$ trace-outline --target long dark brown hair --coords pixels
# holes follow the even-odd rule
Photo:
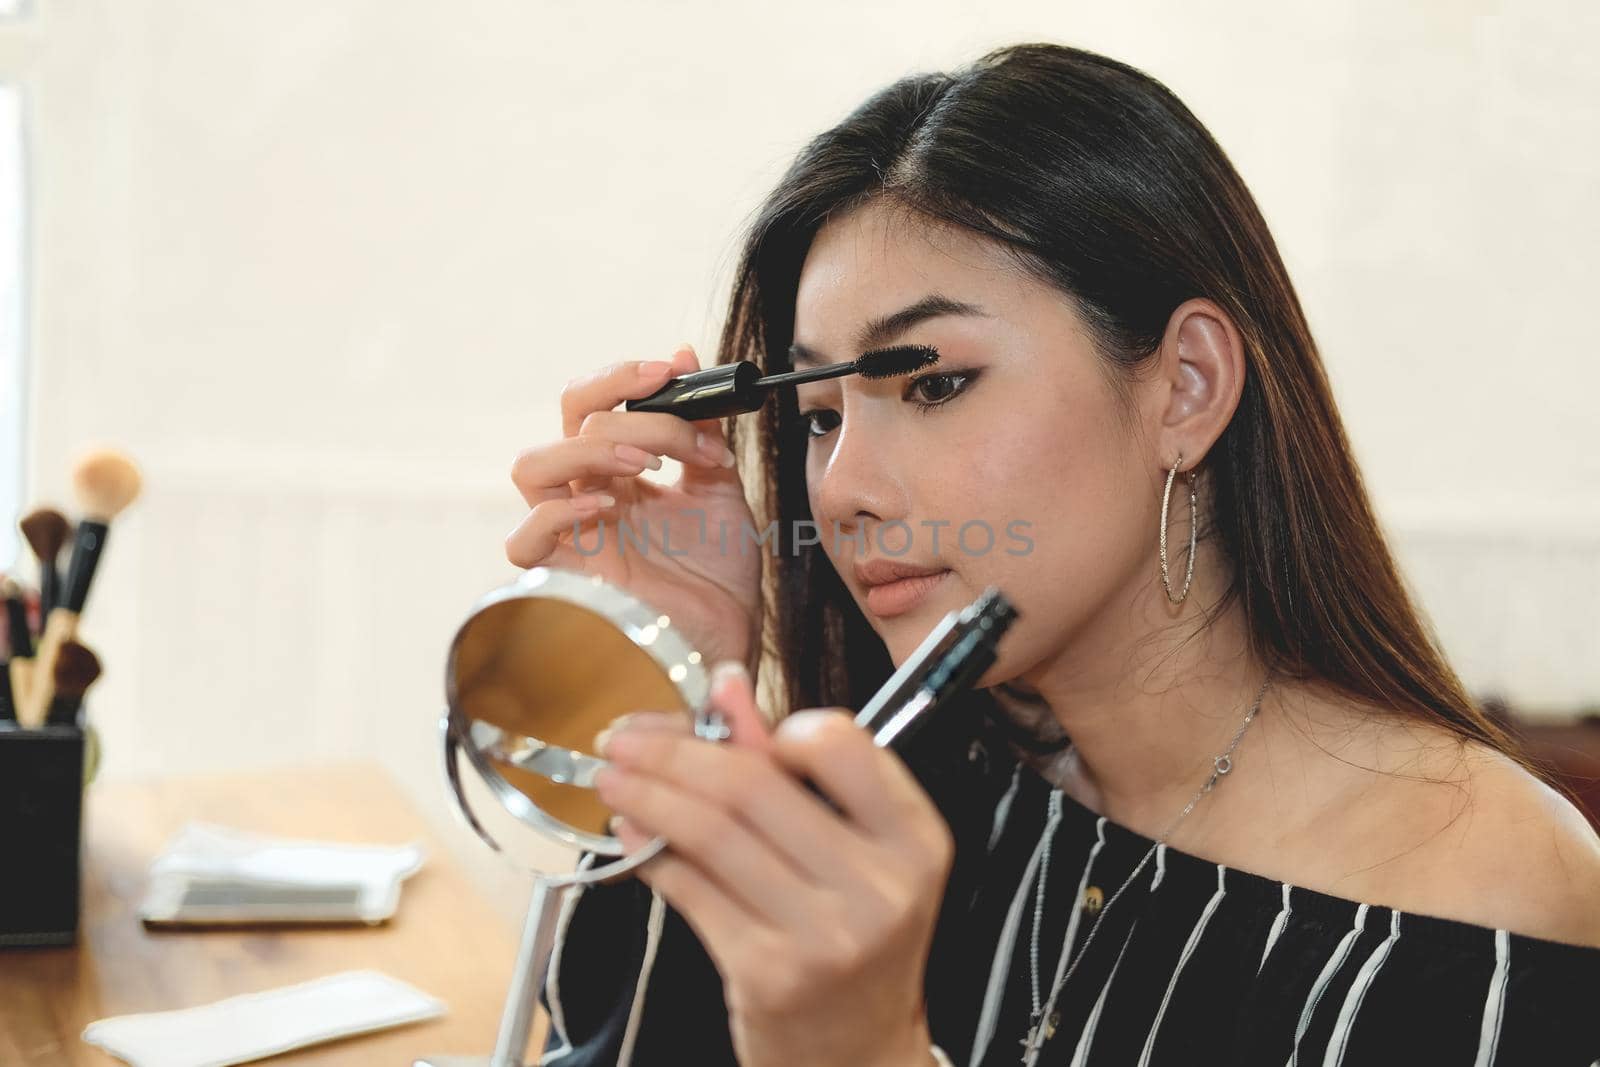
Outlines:
[[[895,81],[806,145],[756,214],[743,245],[718,361],[754,360],[771,373],[789,368],[798,280],[808,248],[824,221],[873,199],[993,239],[1033,276],[1059,289],[1085,320],[1114,380],[1127,382],[1155,352],[1175,308],[1190,297],[1209,297],[1229,315],[1242,339],[1248,365],[1240,404],[1203,466],[1210,507],[1201,527],[1228,563],[1232,581],[1216,611],[1238,600],[1257,656],[1278,677],[1312,682],[1362,702],[1426,719],[1502,752],[1548,781],[1515,740],[1471,699],[1409,597],[1370,505],[1302,307],[1258,206],[1220,146],[1176,95],[1140,70],[1091,52],[1044,42],[998,48],[955,72],[918,74]],[[753,484],[758,525],[776,521],[777,545],[765,553],[764,643],[780,668],[779,697],[790,708],[825,705],[859,708],[893,669],[887,652],[820,547],[793,536],[802,520],[811,520],[805,476],[806,440],[791,391],[754,421],[760,474]]]

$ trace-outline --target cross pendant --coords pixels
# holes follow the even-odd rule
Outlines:
[[[1053,1037],[1059,1023],[1059,1013],[1052,1012],[1048,1019],[1037,1021],[1030,1027],[1026,1035],[1019,1043],[1023,1046],[1026,1055],[1034,1049],[1036,1041],[1040,1044]],[[1044,1028],[1042,1039],[1038,1037],[1041,1024]]]

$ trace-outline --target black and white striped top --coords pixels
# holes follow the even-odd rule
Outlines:
[[[1020,1066],[1035,999],[1046,1000],[1066,948],[1084,955],[1060,995],[1052,1034],[1035,1061],[1039,1067],[1217,1065],[1245,1067],[1371,1067],[1375,1065],[1594,1067],[1600,1064],[1600,950],[1342,898],[1231,868],[1162,845],[1109,911],[1085,951],[1094,899],[1108,900],[1155,842],[1092,811],[1017,764],[1000,745],[962,738],[957,758],[948,739],[922,743],[909,760],[956,833],[957,855],[928,964],[927,1005],[932,1036],[954,1063],[979,1067]],[[733,1064],[720,979],[685,923],[636,881],[592,888],[567,908],[545,1000],[555,1020],[541,1063],[564,1067],[622,1064]],[[1042,867],[1045,897],[1036,899]]]

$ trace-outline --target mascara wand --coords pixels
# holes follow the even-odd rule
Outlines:
[[[722,417],[756,411],[763,406],[775,387],[805,383],[856,374],[872,380],[901,376],[937,362],[938,351],[925,345],[906,345],[871,351],[854,361],[827,365],[810,370],[786,372],[762,377],[760,367],[752,361],[740,361],[716,366],[673,378],[650,396],[626,401],[626,410],[673,414],[690,421]]]

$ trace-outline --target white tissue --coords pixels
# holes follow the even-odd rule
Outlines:
[[[248,1062],[316,1043],[436,1017],[446,1011],[443,1002],[389,976],[375,971],[350,971],[295,985],[229,998],[206,1005],[178,1010],[117,1016],[92,1023],[83,1031],[82,1039],[137,1067],[221,1067]]]
[[[181,874],[211,878],[249,880],[298,886],[383,883],[404,879],[420,868],[424,854],[420,844],[397,846],[353,845],[268,837],[205,823],[191,822],[185,825],[151,864],[151,875]]]
[[[140,912],[149,921],[183,921],[175,907],[188,884],[209,882],[264,887],[319,888],[328,887],[357,887],[352,906],[310,916],[310,920],[347,921],[356,917],[373,923],[392,915],[398,903],[399,883],[421,868],[425,852],[419,843],[396,846],[358,845],[270,837],[201,822],[191,822],[183,826],[150,865],[148,886]],[[272,910],[270,893],[242,893],[239,905],[228,907],[226,921],[250,921],[254,916],[268,922],[282,914]],[[268,902],[251,905],[249,898]]]

